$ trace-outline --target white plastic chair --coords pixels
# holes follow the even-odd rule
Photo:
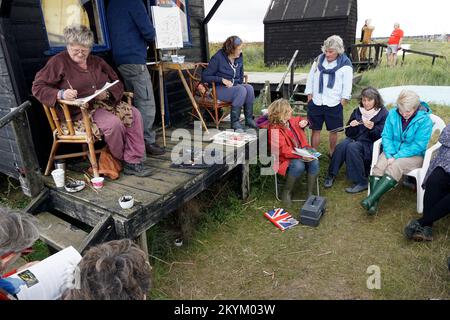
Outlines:
[[[422,188],[422,184],[425,177],[431,161],[434,152],[442,145],[438,142],[426,150],[422,167],[413,170],[405,174],[405,175],[416,178],[417,200],[417,213],[423,213],[423,207],[424,189]],[[432,136],[436,131],[440,134],[446,125],[444,121],[439,117],[431,113],[430,118],[433,121]],[[381,148],[381,139],[378,139],[373,146],[373,150],[371,166],[370,174],[372,175],[373,169],[377,162],[380,154]],[[368,194],[370,194],[370,188],[369,186]]]

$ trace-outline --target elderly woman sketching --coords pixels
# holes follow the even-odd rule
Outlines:
[[[425,177],[423,187],[425,188],[424,199],[424,208],[422,218],[415,220],[411,220],[405,228],[405,234],[408,239],[412,239],[416,241],[433,241],[432,229],[433,223],[444,217],[450,213],[450,124],[446,125],[439,138],[441,145],[436,156],[432,161]]]
[[[84,26],[71,26],[64,29],[64,35],[67,46],[67,50],[56,55],[49,60],[44,68],[37,73],[32,87],[33,94],[41,103],[51,106],[55,105],[58,99],[70,100],[91,95],[104,86],[106,82],[111,82],[119,78],[112,68],[102,59],[90,54],[94,39],[92,31]],[[143,125],[140,112],[135,108],[122,101],[123,91],[123,85],[118,83],[96,97],[91,106],[91,115],[94,126],[93,130],[95,135],[99,136],[102,134],[113,156],[124,162],[124,173],[139,176],[147,176],[151,174],[151,170],[143,165],[143,160],[145,153],[145,147],[143,135]],[[81,111],[76,108],[70,108],[72,120],[77,121],[81,119]]]
[[[243,128],[239,121],[242,106],[244,106],[245,124],[251,128],[256,129],[257,126],[253,118],[253,105],[255,97],[253,88],[251,85],[243,83],[244,75],[243,59],[242,52],[243,42],[238,36],[231,36],[223,43],[223,47],[212,57],[207,67],[202,74],[202,81],[209,83],[216,83],[217,87],[217,96],[219,100],[231,102],[232,106],[230,115],[231,121],[231,128],[237,130],[242,130]]]
[[[344,53],[344,46],[343,41],[338,35],[333,35],[325,40],[322,47],[322,53],[313,64],[308,76],[305,92],[308,96],[308,118],[311,123],[310,127],[312,130],[312,147],[317,149],[320,143],[320,134],[324,121],[328,132],[343,126],[343,108],[351,97],[353,73],[352,63]],[[331,157],[336,147],[338,132],[329,132],[329,152]]]
[[[383,152],[381,153],[369,179],[371,188],[369,196],[361,201],[361,205],[367,210],[369,215],[377,213],[378,200],[387,192],[395,187],[403,174],[422,166],[424,156],[432,131],[433,124],[429,116],[431,112],[429,107],[425,102],[421,102],[418,95],[414,91],[404,90],[399,94],[397,101],[397,106],[389,111],[382,134],[382,140]]]

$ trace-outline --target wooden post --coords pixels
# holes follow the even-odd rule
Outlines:
[[[165,100],[164,92],[164,88],[163,69],[162,62],[159,62],[158,66],[159,82],[160,105],[161,115],[162,124],[163,138],[163,143],[164,147],[166,147],[165,126],[165,105],[164,98]]]
[[[248,199],[250,192],[250,179],[249,174],[250,170],[248,161],[245,162],[245,163],[238,165],[238,169],[240,172],[240,177],[241,191],[240,196],[242,200],[244,200]]]
[[[270,81],[265,81],[264,90],[264,96],[263,100],[266,107],[268,107],[271,103],[271,92]]]
[[[138,244],[143,251],[144,251],[147,263],[148,261],[149,263],[149,257],[147,240],[146,231],[143,231],[139,236],[137,240]]]

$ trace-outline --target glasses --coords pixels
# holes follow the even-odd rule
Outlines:
[[[20,256],[22,256],[22,257],[27,255],[33,252],[33,251],[32,247],[30,247],[25,249],[20,252]],[[5,254],[1,256],[0,255],[0,260],[6,259],[8,257],[13,254],[16,254],[16,252],[9,252]]]
[[[69,47],[70,51],[74,54],[76,55],[81,53],[83,55],[88,55],[90,51],[90,49],[75,49],[71,47]]]

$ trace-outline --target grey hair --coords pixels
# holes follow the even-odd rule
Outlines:
[[[336,52],[340,55],[342,55],[345,51],[345,50],[342,38],[340,36],[336,35],[333,35],[329,37],[324,41],[322,48],[321,48],[323,53],[327,52],[326,51],[326,50],[331,49],[336,50]]]
[[[36,225],[36,219],[30,214],[26,213],[22,213],[18,211],[2,207],[0,207],[0,255],[2,255],[13,252],[18,253],[31,246],[39,237],[39,231]]]
[[[397,22],[395,22],[394,25],[394,27],[400,27],[400,24]]]
[[[71,25],[73,26],[68,26],[64,28],[64,38],[67,45],[74,44],[78,44],[88,48],[92,48],[94,41],[94,36],[92,31],[87,27],[83,25]]]
[[[397,99],[398,110],[406,112],[414,111],[419,107],[420,103],[420,99],[418,95],[418,94],[413,91],[403,89],[400,93]]]
[[[63,297],[64,300],[140,300],[144,299],[150,288],[151,284],[150,264],[146,261],[146,254],[134,243],[129,239],[123,239],[110,241],[90,248],[84,255],[78,266],[77,277],[79,276],[78,282],[73,289],[64,292]]]

